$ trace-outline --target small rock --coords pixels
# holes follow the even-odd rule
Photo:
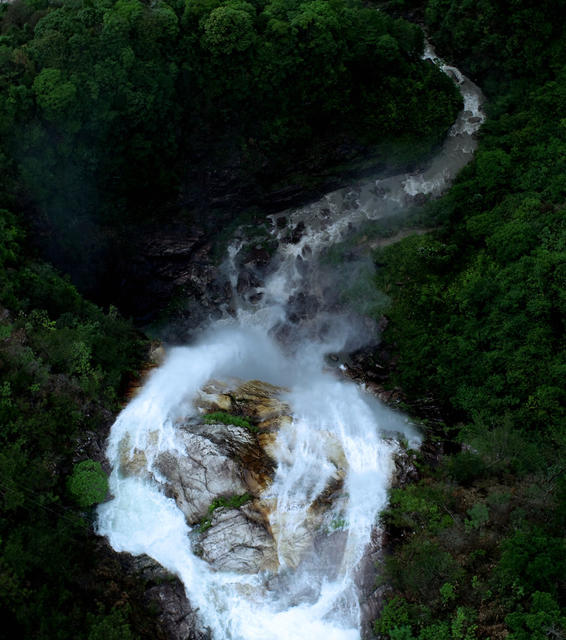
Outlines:
[[[283,241],[289,244],[298,244],[304,234],[305,229],[305,225],[303,221],[299,221],[296,225],[291,232]]]
[[[259,280],[251,270],[243,270],[239,273],[237,282],[236,289],[239,294],[243,294],[253,288],[260,286]]]
[[[146,581],[160,584],[160,583],[173,581],[177,579],[175,575],[170,572],[157,562],[157,561],[145,554],[137,556],[132,556],[130,560],[131,570],[134,572]]]
[[[256,266],[261,268],[265,267],[270,263],[271,255],[268,249],[261,245],[257,245],[252,249],[250,250],[245,261],[245,264],[248,265],[252,264]]]
[[[262,291],[251,294],[248,298],[249,302],[254,305],[258,303],[262,299],[264,295]]]

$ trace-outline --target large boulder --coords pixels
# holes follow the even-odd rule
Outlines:
[[[163,485],[167,494],[174,499],[192,528],[191,537],[195,550],[216,570],[252,573],[267,570],[276,571],[281,560],[284,565],[296,567],[311,549],[326,513],[342,490],[347,464],[341,444],[330,432],[322,431],[317,435],[318,441],[333,469],[322,492],[309,508],[306,520],[300,523],[295,522],[293,513],[283,513],[274,518],[275,500],[267,490],[273,479],[277,460],[282,459],[292,464],[294,456],[294,437],[278,438],[278,432],[292,424],[291,410],[282,398],[287,389],[256,380],[231,379],[226,381],[211,380],[201,389],[193,404],[202,415],[191,416],[177,423],[176,443],[174,447],[161,451],[157,434],[150,436],[150,443],[156,447],[149,453],[135,448],[126,435],[120,446],[121,473],[155,479]],[[250,499],[241,506],[235,507],[234,497],[246,497]]]

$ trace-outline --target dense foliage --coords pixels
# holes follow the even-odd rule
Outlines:
[[[5,626],[15,638],[130,638],[128,602],[121,600],[126,581],[98,548],[90,533],[90,511],[83,511],[106,496],[107,479],[98,462],[87,460],[88,442],[103,437],[127,382],[143,360],[144,343],[134,329],[111,308],[107,314],[84,300],[70,283],[47,264],[25,256],[22,229],[10,213],[0,209],[0,605]],[[104,635],[104,627],[122,629],[121,635]]]
[[[398,137],[436,141],[452,120],[459,98],[453,86],[435,67],[420,61],[424,35],[418,27],[365,7],[356,0],[249,0],[163,0],[151,3],[140,0],[17,0],[3,11],[0,41],[0,134],[4,141],[0,163],[3,180],[10,182],[3,206],[27,207],[47,254],[83,288],[93,288],[108,266],[117,236],[128,235],[132,225],[149,218],[165,221],[182,205],[203,221],[206,213],[194,214],[197,203],[208,206],[207,185],[213,183],[225,189],[252,179],[259,185],[280,180],[303,158],[312,156],[315,167],[328,161],[315,150],[326,142],[371,145]]]
[[[393,639],[566,638],[565,526],[566,508],[565,334],[566,302],[566,130],[563,117],[566,107],[565,37],[563,24],[553,19],[547,3],[447,0],[432,0],[423,12],[438,43],[468,61],[469,69],[486,79],[491,94],[490,119],[482,131],[479,152],[446,196],[428,206],[428,222],[439,225],[433,234],[411,237],[378,253],[378,285],[391,296],[390,325],[384,337],[397,351],[396,381],[413,398],[432,392],[447,418],[447,432],[463,446],[459,453],[444,456],[434,469],[422,460],[420,483],[392,493],[391,505],[382,518],[397,542],[386,564],[385,577],[395,589],[375,628],[380,637]],[[447,437],[437,431],[429,437]]]

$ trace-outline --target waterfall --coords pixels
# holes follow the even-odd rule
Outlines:
[[[466,105],[437,155],[419,172],[364,179],[327,195],[311,205],[284,212],[288,228],[301,228],[303,234],[293,242],[284,242],[285,229],[272,231],[280,240],[266,277],[255,289],[254,300],[239,295],[238,311],[211,324],[193,345],[171,348],[164,362],[120,414],[112,428],[106,453],[113,467],[110,482],[113,499],[98,508],[98,533],[107,536],[114,550],[149,555],[182,580],[190,601],[214,640],[352,640],[360,638],[360,608],[354,573],[365,551],[380,510],[384,507],[397,444],[392,434],[401,434],[417,447],[420,437],[407,419],[385,407],[363,388],[341,377],[339,367],[328,367],[328,354],[345,352],[366,340],[365,329],[350,316],[337,313],[325,302],[333,283],[321,280],[318,260],[323,249],[345,237],[348,232],[362,223],[401,212],[420,194],[439,195],[475,150],[474,134],[484,120],[479,89],[454,68],[437,63],[458,82]],[[276,540],[278,569],[251,574],[214,570],[193,549],[191,528],[172,497],[167,497],[155,461],[162,452],[183,452],[178,426],[182,420],[200,415],[194,399],[210,379],[221,379],[261,380],[285,389],[283,399],[291,409],[292,419],[279,430],[274,447],[277,462],[272,482],[260,498],[270,506],[269,526]],[[342,455],[345,472],[342,489],[326,512],[314,522],[311,509],[335,472],[331,456]],[[227,260],[232,286],[236,288],[239,253],[244,243],[237,239],[230,248]],[[119,470],[125,442],[140,472],[126,475]],[[309,312],[297,322],[290,312],[299,297],[311,299]],[[425,57],[435,59],[434,52],[428,47]]]

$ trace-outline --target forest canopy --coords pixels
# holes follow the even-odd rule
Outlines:
[[[394,379],[407,395],[409,404],[433,398],[443,420],[426,430],[441,456],[420,458],[420,482],[391,492],[391,502],[382,519],[395,542],[385,568],[385,580],[394,587],[374,629],[381,639],[431,640],[484,638],[518,640],[566,637],[566,584],[564,580],[566,493],[565,337],[566,299],[566,126],[566,35],[563,21],[556,19],[556,3],[513,0],[432,0],[426,4],[400,0],[390,4],[400,11],[419,9],[434,41],[483,84],[489,96],[487,123],[481,128],[479,151],[444,198],[429,203],[423,219],[434,233],[412,236],[377,253],[377,286],[390,295],[389,326],[383,337],[398,359]]]
[[[423,33],[417,26],[367,7],[357,0],[265,1],[176,0],[147,3],[140,0],[68,0],[61,2],[18,0],[3,9],[0,43],[0,134],[4,142],[0,165],[5,184],[0,205],[32,208],[31,219],[53,246],[49,256],[87,290],[108,257],[108,232],[147,219],[167,220],[172,208],[206,206],[210,180],[226,171],[233,181],[252,182],[257,190],[280,179],[300,160],[312,155],[315,168],[328,162],[316,149],[325,143],[369,146],[400,137],[438,141],[452,120],[460,99],[452,83],[433,65],[422,61]]]

